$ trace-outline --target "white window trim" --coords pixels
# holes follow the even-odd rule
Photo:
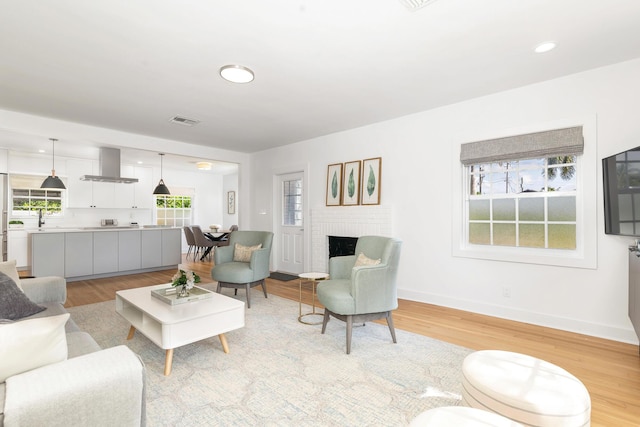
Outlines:
[[[461,135],[455,138],[452,148],[452,256],[459,257],[532,264],[597,269],[597,195],[602,193],[598,188],[597,172],[598,168],[597,149],[596,115],[523,126],[489,134]],[[578,168],[576,204],[576,220],[578,224],[576,231],[576,250],[560,250],[516,247],[473,245],[467,243],[465,220],[465,204],[467,200],[464,192],[467,187],[465,167],[460,163],[460,148],[463,143],[524,134],[571,126],[583,126],[584,152],[578,159]]]
[[[17,173],[15,174],[10,174],[7,179],[9,180],[7,191],[9,217],[16,219],[26,219],[33,218],[38,216],[38,210],[28,211],[14,211],[14,197],[13,193],[14,189],[33,190],[43,190],[39,187],[41,183],[47,176],[34,175],[25,173]],[[60,199],[61,205],[61,209],[58,213],[50,214],[46,214],[48,218],[63,218],[65,214],[67,203],[67,192],[65,191],[53,189],[46,189],[44,190],[61,191],[61,195]],[[66,178],[61,178],[64,184],[68,186]]]
[[[172,218],[174,223],[173,226],[180,227],[187,225],[193,225],[195,212],[194,209],[194,200],[195,198],[193,194],[196,193],[192,190],[186,189],[187,191],[184,193],[175,194],[173,189],[169,190],[173,193],[168,196],[191,197],[191,208],[158,208],[156,202],[156,198],[154,195],[153,206],[153,211],[154,223],[157,225],[161,218],[159,218],[158,213],[159,210],[169,210],[174,211],[179,209],[182,210],[188,209],[190,212],[188,219],[188,224],[179,225],[175,225],[175,216]],[[166,226],[166,217],[161,219],[164,220]],[[184,215],[180,220],[184,220]]]

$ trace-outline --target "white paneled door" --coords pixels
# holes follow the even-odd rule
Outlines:
[[[279,243],[279,249],[278,270],[294,274],[299,274],[303,272],[304,266],[304,229],[303,206],[303,172],[288,174],[279,176],[280,188],[280,200]]]

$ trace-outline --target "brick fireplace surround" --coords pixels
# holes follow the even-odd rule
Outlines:
[[[376,205],[376,206],[346,206],[317,208],[311,210],[311,247],[312,271],[319,272],[328,272],[328,235],[338,236],[357,237],[365,235],[375,235],[392,237],[392,207]]]

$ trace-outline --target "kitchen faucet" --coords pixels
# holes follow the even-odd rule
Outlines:
[[[42,214],[42,209],[39,209],[38,220],[38,228],[40,228],[45,224],[45,220],[44,222]]]

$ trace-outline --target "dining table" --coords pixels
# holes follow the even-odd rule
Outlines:
[[[225,241],[228,237],[231,232],[230,230],[219,230],[212,232],[203,232],[204,236],[208,239],[215,243],[213,245],[206,248],[200,259],[202,262],[208,256],[213,248],[220,245],[220,243]]]

